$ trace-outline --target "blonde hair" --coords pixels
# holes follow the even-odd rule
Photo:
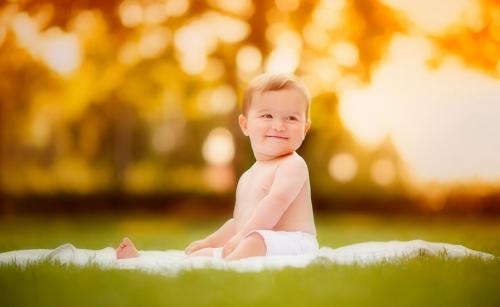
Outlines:
[[[306,120],[309,119],[310,102],[311,98],[308,90],[304,83],[296,76],[292,74],[278,73],[266,73],[257,76],[250,82],[244,93],[242,109],[244,114],[246,115],[251,105],[253,99],[256,95],[261,94],[267,91],[276,91],[286,89],[295,89],[304,96],[306,103]]]

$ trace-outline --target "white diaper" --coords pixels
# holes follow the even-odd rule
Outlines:
[[[285,231],[263,230],[255,230],[247,234],[247,236],[253,233],[257,233],[261,235],[264,240],[266,247],[266,256],[277,256],[298,255],[318,252],[319,246],[315,235],[308,233],[299,231],[293,232]],[[222,247],[213,249],[213,256],[216,258],[222,258]]]
[[[266,256],[274,256],[297,255],[311,253],[315,253],[320,248],[315,235],[308,233],[299,231],[293,232],[285,231],[263,230],[254,230],[247,235],[247,236],[255,232],[260,234],[264,240],[266,247]]]

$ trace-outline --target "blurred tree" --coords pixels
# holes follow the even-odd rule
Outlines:
[[[347,195],[356,191],[378,197],[406,194],[399,159],[389,140],[377,148],[363,148],[345,129],[337,111],[338,92],[369,80],[374,67],[381,61],[394,34],[408,32],[409,24],[402,15],[380,1],[370,0],[336,1],[215,1],[160,0],[152,1],[127,0],[121,1],[26,1],[8,1],[0,7],[0,85],[1,191],[6,194],[55,193],[61,192],[90,194],[103,192],[156,193],[196,192],[201,193],[232,193],[234,189],[234,174],[239,174],[251,164],[253,159],[248,142],[237,126],[238,104],[247,82],[259,72],[277,70],[295,72],[303,78],[313,93],[312,129],[301,151],[309,162],[317,196]],[[497,75],[500,49],[499,3],[492,0],[483,0],[484,21],[480,26],[458,28],[441,36],[428,36],[440,47],[443,54],[458,54],[472,66]],[[236,154],[230,165],[213,167],[202,155],[202,146],[212,130],[218,127],[228,128],[232,135]],[[335,180],[335,155],[346,152],[357,162],[353,179],[346,182]],[[395,166],[393,182],[386,185],[377,183],[370,174],[371,166],[380,159],[383,171],[389,169],[387,158]],[[212,185],[214,178],[223,178],[220,185]],[[205,176],[215,170],[218,176]]]

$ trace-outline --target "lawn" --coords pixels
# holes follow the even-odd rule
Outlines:
[[[316,264],[305,269],[289,269],[256,273],[241,273],[211,270],[199,270],[182,273],[175,277],[152,275],[137,271],[101,270],[96,267],[57,266],[49,263],[41,263],[22,270],[14,266],[0,267],[0,306],[7,306],[170,306],[256,306],[380,306],[500,306],[500,261],[486,262],[473,259],[454,261],[424,257],[393,264],[387,263],[369,267]],[[30,248],[53,248],[68,241],[80,248],[99,249],[117,244],[124,235],[130,236],[140,249],[181,249],[192,240],[199,238],[214,230],[223,219],[214,217],[208,220],[175,217],[167,214],[101,215],[70,216],[3,216],[0,220],[0,251]],[[468,216],[398,216],[346,214],[316,215],[319,244],[334,247],[366,241],[405,240],[417,239],[453,243],[500,255],[500,219]]]

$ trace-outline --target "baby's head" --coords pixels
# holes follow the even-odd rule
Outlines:
[[[310,96],[306,86],[296,76],[288,74],[263,74],[252,80],[244,94],[243,103],[243,113],[239,118],[239,124],[244,134],[250,137],[251,145],[257,160],[268,160],[289,154],[299,148],[310,126],[309,115]]]
[[[296,91],[302,95],[304,99],[306,120],[309,120],[310,100],[310,95],[308,90],[304,83],[296,76],[292,74],[278,73],[264,73],[254,78],[249,84],[244,93],[242,109],[244,115],[247,115],[254,99],[259,98],[259,96],[268,91],[278,91],[287,89]]]

